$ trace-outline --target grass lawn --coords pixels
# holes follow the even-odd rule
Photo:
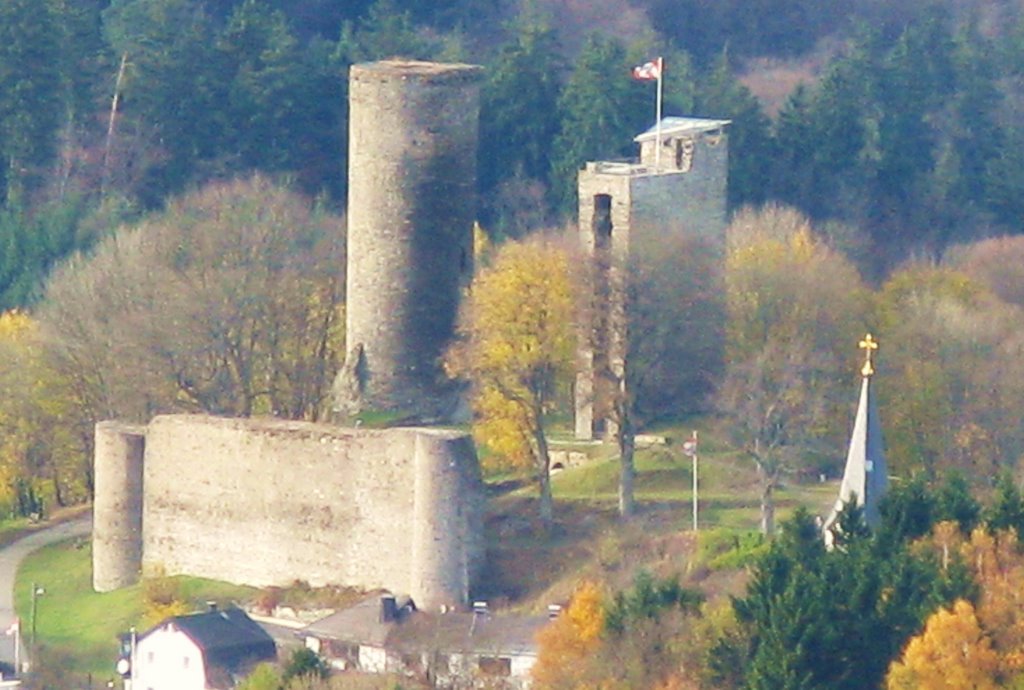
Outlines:
[[[135,625],[142,631],[143,597],[141,584],[103,594],[93,592],[91,581],[91,550],[88,539],[79,538],[44,548],[30,555],[19,570],[15,587],[16,609],[23,622],[22,628],[25,644],[29,644],[31,624],[31,591],[33,582],[46,591],[37,598],[36,622],[38,642],[60,653],[69,665],[68,672],[79,674],[91,673],[99,679],[112,675],[117,651],[117,635]],[[195,578],[175,577],[182,598],[200,608],[208,599],[223,602],[248,600],[256,590]]]
[[[520,482],[515,490],[504,492],[492,501],[488,524],[489,563],[480,595],[518,610],[543,611],[547,604],[565,600],[582,577],[607,582],[612,588],[627,587],[641,568],[661,576],[679,575],[687,585],[702,587],[709,595],[737,593],[745,578],[741,560],[721,551],[734,543],[739,551],[759,542],[760,504],[759,482],[753,463],[718,439],[712,427],[695,420],[701,441],[699,460],[699,532],[692,532],[692,460],[681,452],[682,441],[690,437],[692,427],[679,424],[657,430],[668,442],[637,450],[635,479],[636,517],[625,524],[617,516],[619,466],[615,448],[610,444],[574,444],[566,434],[558,436],[557,448],[586,452],[591,462],[557,472],[552,478],[556,526],[550,534],[542,534],[537,520],[536,487]],[[837,481],[822,483],[787,482],[774,493],[777,522],[783,521],[800,505],[816,514],[825,515],[836,497]],[[722,565],[733,572],[709,573]]]
[[[752,463],[716,439],[713,429],[700,428],[700,532],[692,532],[692,460],[681,452],[682,440],[690,436],[690,426],[659,429],[669,443],[639,449],[636,458],[637,517],[624,523],[617,516],[618,464],[615,449],[608,444],[574,444],[564,432],[557,446],[585,451],[592,460],[584,465],[559,471],[553,478],[556,527],[546,535],[537,528],[536,488],[521,481],[492,482],[493,496],[487,520],[488,567],[474,596],[491,600],[497,607],[541,611],[550,603],[565,600],[581,578],[597,579],[615,588],[627,587],[641,568],[660,576],[679,575],[688,586],[698,586],[710,596],[740,592],[746,577],[743,556],[758,545],[759,495],[757,476]],[[91,554],[88,540],[78,539],[42,549],[25,560],[16,580],[16,604],[27,640],[30,628],[31,588],[33,581],[46,590],[37,600],[38,641],[59,653],[70,672],[109,678],[116,655],[116,635],[134,626],[143,631],[143,586],[135,586],[102,595],[91,591]],[[825,514],[836,496],[836,482],[784,484],[775,494],[778,520],[783,520],[798,506],[805,506],[815,514]],[[221,603],[252,600],[258,591],[200,579],[173,577],[181,599],[191,602],[198,611],[211,598]]]

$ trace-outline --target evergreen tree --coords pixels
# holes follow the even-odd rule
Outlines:
[[[587,161],[605,160],[634,155],[633,137],[653,124],[650,117],[653,94],[651,85],[632,81],[629,77],[631,66],[622,45],[613,40],[594,35],[588,38],[558,102],[559,131],[554,142],[551,173],[553,198],[559,209],[567,215],[575,211],[578,169]]]
[[[994,532],[999,530],[1012,529],[1019,535],[1024,534],[1024,499],[1019,488],[1009,474],[1003,474],[998,481],[995,497],[985,516],[985,520],[989,531]]]
[[[396,0],[375,0],[364,18],[357,21],[347,21],[343,24],[338,47],[338,57],[346,66],[355,63],[397,57],[413,59],[427,59],[438,56],[444,47],[441,42],[430,38],[416,26],[411,13],[400,8]]]
[[[811,517],[800,510],[784,528],[783,535],[756,566],[745,596],[734,601],[734,607],[745,636],[738,640],[721,640],[714,653],[741,663],[742,687],[760,690],[856,690],[880,686],[889,664],[932,612],[956,598],[972,594],[972,583],[961,567],[943,571],[929,558],[911,553],[906,542],[893,542],[864,534],[854,536],[840,548],[826,552]]]
[[[553,118],[560,91],[556,37],[552,28],[536,23],[527,23],[519,28],[518,36],[502,47],[496,62],[487,72],[488,78],[481,97],[481,113],[479,159],[480,187],[489,192],[503,179],[518,172],[527,177],[547,184],[550,167],[550,153],[557,130],[557,121]]]
[[[129,70],[125,88],[125,114],[153,150],[137,194],[146,206],[159,204],[167,194],[180,190],[192,180],[201,161],[211,158],[217,152],[224,118],[221,106],[225,102],[223,70],[218,58],[213,24],[198,0],[113,0],[103,14],[105,35],[117,54],[127,54]]]
[[[9,206],[20,209],[26,208],[29,196],[41,184],[56,149],[58,131],[65,112],[62,92],[60,20],[53,0],[7,0],[0,4],[0,152],[4,155],[0,172],[3,182],[3,198]]]
[[[723,53],[714,69],[706,79],[698,81],[697,98],[698,115],[706,117],[728,119],[733,122],[729,130],[729,176],[728,195],[730,207],[763,202],[766,197],[774,148],[770,130],[770,121],[764,113],[757,98],[733,76],[727,54]]]
[[[923,479],[919,476],[892,486],[880,505],[882,522],[879,528],[880,539],[894,545],[921,537],[929,533],[936,520],[935,516],[936,512],[935,500]]]
[[[774,197],[808,213],[812,210],[816,187],[815,152],[819,142],[816,136],[812,108],[813,104],[811,90],[802,82],[792,92],[779,112],[775,127],[775,137],[778,153],[776,166],[771,177],[771,192]]]
[[[259,169],[267,171],[293,170],[301,166],[300,151],[297,143],[310,127],[304,116],[312,103],[308,97],[303,57],[282,13],[271,10],[259,0],[245,0],[233,13],[218,42],[218,48],[228,84],[224,126],[225,132],[224,150],[238,157],[232,167],[246,170]]]
[[[946,475],[945,480],[936,493],[935,517],[937,521],[951,520],[956,522],[962,534],[970,534],[981,518],[981,507],[977,500],[971,494],[969,485],[961,471],[952,471]]]

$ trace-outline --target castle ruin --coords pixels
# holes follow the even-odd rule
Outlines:
[[[256,586],[287,585],[300,578],[315,586],[332,584],[406,592],[424,609],[463,604],[483,560],[481,487],[474,447],[468,436],[457,432],[424,428],[346,429],[330,425],[267,419],[229,419],[195,415],[169,415],[156,417],[144,429],[104,421],[96,430],[93,580],[96,591],[108,591],[137,582],[140,572],[191,575]]]
[[[483,561],[483,493],[474,446],[468,435],[453,431],[413,427],[379,430],[267,419],[227,419],[196,415],[157,416],[144,428],[103,421],[96,427],[93,581],[96,591],[108,591],[137,582],[141,572],[194,575],[254,586],[287,585],[299,579],[314,585],[332,584],[409,593],[422,609],[464,604]],[[481,67],[393,60],[352,66],[350,73],[350,117],[347,306],[347,361],[335,384],[335,409],[342,416],[365,410],[397,413],[405,420],[435,420],[450,412],[454,398],[445,388],[439,360],[453,335],[460,291],[471,277]]]
[[[408,61],[388,61],[352,66],[350,77],[350,106],[346,339],[346,363],[335,384],[335,408],[344,415],[370,410],[394,413],[404,418],[432,421],[449,417],[456,398],[439,365],[454,330],[461,293],[472,278],[472,229],[476,211],[476,171],[481,67]]]
[[[704,238],[712,242],[722,242],[727,224],[728,120],[665,117],[660,124],[635,137],[640,149],[639,162],[591,162],[578,174],[579,232],[582,247],[591,260],[593,308],[585,315],[575,383],[575,434],[578,439],[589,439],[615,433],[613,406],[615,382],[624,380],[628,346],[624,275],[629,257],[641,246],[656,247],[667,238],[676,235]]]

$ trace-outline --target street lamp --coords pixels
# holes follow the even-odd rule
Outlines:
[[[39,597],[45,594],[45,590],[36,583],[32,583],[31,600],[31,649],[34,654],[36,650],[37,611],[37,602]]]

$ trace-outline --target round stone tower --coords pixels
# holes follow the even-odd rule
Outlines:
[[[335,410],[349,414],[367,409],[387,411],[422,420],[444,416],[446,404],[440,361],[454,330],[460,294],[472,273],[472,227],[475,216],[476,168],[481,70],[480,66],[392,60],[351,66],[350,77],[346,362],[335,384]]]
[[[98,423],[95,430],[95,490],[93,526],[93,587],[98,592],[106,592],[136,583],[140,574],[143,546],[142,539],[143,483],[145,436],[144,428],[106,421]]]

